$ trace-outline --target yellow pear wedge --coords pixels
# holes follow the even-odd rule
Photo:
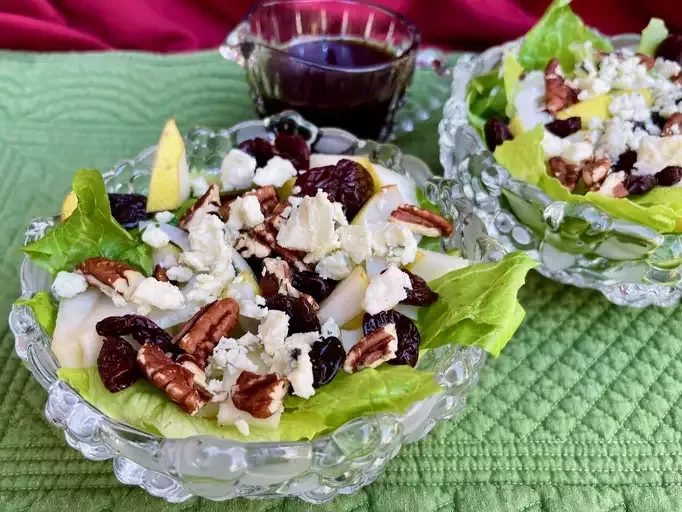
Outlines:
[[[72,190],[65,198],[62,204],[61,211],[61,221],[64,222],[68,218],[69,218],[77,206],[77,196]]]
[[[186,158],[184,141],[178,129],[174,119],[170,119],[166,123],[159,141],[152,169],[147,200],[147,212],[156,212],[177,209],[189,196],[190,191],[189,184],[189,170]]]
[[[566,119],[572,117],[580,117],[584,128],[586,128],[589,121],[595,118],[604,119],[612,117],[609,111],[610,105],[616,95],[638,92],[642,95],[649,106],[652,104],[652,97],[649,89],[635,89],[633,90],[612,91],[611,93],[598,96],[575,104],[557,113],[557,119]]]

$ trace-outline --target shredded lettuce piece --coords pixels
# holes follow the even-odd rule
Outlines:
[[[668,36],[669,32],[663,20],[656,18],[652,18],[646,28],[642,32],[638,52],[645,55],[652,56],[654,55],[657,48]]]
[[[519,63],[527,70],[543,70],[551,59],[558,58],[562,67],[565,72],[572,72],[576,63],[575,55],[570,46],[574,43],[584,43],[590,41],[595,49],[611,52],[613,47],[608,39],[597,34],[585,26],[581,19],[571,10],[570,5],[571,0],[554,0],[537,24],[526,34],[518,56]]]
[[[61,224],[50,231],[41,239],[24,246],[20,250],[26,253],[32,261],[53,275],[63,270],[70,271],[87,258],[100,256],[129,264],[149,275],[152,270],[151,248],[137,240],[116,221],[111,214],[109,201],[102,176],[97,170],[80,170],[75,173],[72,186],[77,198],[77,206],[72,215]]]
[[[35,294],[30,299],[19,299],[15,301],[14,305],[24,305],[31,308],[38,322],[48,335],[52,336],[56,325],[57,313],[58,308],[47,291],[42,291]]]
[[[469,120],[472,125],[482,134],[485,123],[488,118],[492,116],[499,116],[504,117],[507,104],[507,98],[505,92],[504,80],[500,74],[498,68],[487,74],[476,77],[469,83],[466,100]]]

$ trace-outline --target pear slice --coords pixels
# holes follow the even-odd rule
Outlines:
[[[438,252],[418,248],[415,260],[405,268],[412,273],[421,277],[428,282],[444,275],[451,271],[466,267],[470,264],[468,260],[461,258],[457,256],[453,256]]]
[[[65,198],[62,205],[61,210],[61,221],[63,222],[70,217],[75,210],[77,206],[77,197],[75,192],[71,191]]]
[[[390,215],[401,203],[406,203],[397,185],[390,185],[382,188],[379,192],[372,195],[353,219],[351,223],[357,225],[362,224],[367,225],[371,223],[386,221],[389,219]]]
[[[188,164],[186,158],[184,141],[173,118],[166,122],[157,148],[151,173],[147,201],[147,212],[156,212],[176,209],[188,198],[190,193]]]
[[[566,119],[572,117],[580,117],[582,122],[583,129],[586,129],[590,120],[595,118],[604,119],[612,117],[609,110],[610,105],[615,96],[635,92],[639,92],[644,98],[649,107],[652,103],[652,97],[649,89],[635,89],[631,90],[613,91],[611,93],[598,96],[575,104],[558,112],[556,117],[559,119]]]
[[[332,292],[320,305],[320,309],[318,312],[318,318],[323,325],[329,318],[333,318],[338,325],[344,325],[350,322],[356,317],[362,313],[362,303],[365,292],[369,284],[370,280],[362,266],[358,266],[344,279],[340,282]]]
[[[95,309],[97,302],[101,299],[111,300],[96,289],[90,288],[84,292],[72,298],[65,298],[60,301],[51,347],[61,366],[65,368],[85,368],[83,361],[83,351],[79,342],[81,328],[84,318]]]
[[[418,206],[419,204],[417,197],[417,184],[410,178],[397,172],[377,164],[373,164],[374,173],[378,179],[375,178],[375,187],[378,180],[383,188],[390,185],[396,185],[398,188],[403,198],[404,202]]]

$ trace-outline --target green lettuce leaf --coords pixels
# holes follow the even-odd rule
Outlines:
[[[101,256],[114,260],[125,262],[149,275],[152,270],[151,247],[139,242],[119,224],[112,217],[108,198],[101,174],[95,170],[78,170],[73,179],[73,188],[78,200],[76,209],[68,219],[47,233],[44,237],[21,248],[33,261],[53,275],[62,270],[71,271],[86,258]]]
[[[329,431],[356,417],[383,412],[402,414],[413,404],[440,391],[440,387],[435,381],[432,373],[419,371],[409,367],[385,365],[376,369],[369,369],[350,375],[342,372],[329,384],[319,389],[311,399],[305,400],[290,396],[285,400],[285,410],[277,429],[252,427],[249,437],[243,437],[234,426],[219,426],[215,419],[189,416],[157,389],[146,381],[139,381],[132,386],[118,393],[110,393],[101,382],[97,368],[83,369],[58,369],[58,377],[73,388],[87,401],[109,417],[150,433],[168,438],[184,438],[197,435],[212,435],[228,439],[256,442],[261,441],[295,441],[309,439]]]
[[[492,116],[499,116],[504,117],[507,104],[507,100],[505,92],[504,81],[497,69],[491,72],[474,78],[469,84],[466,98],[466,102],[468,109],[468,115],[470,123],[482,133],[486,120]]]
[[[663,20],[656,18],[652,18],[646,28],[642,32],[638,52],[652,57],[659,45],[665,40],[669,33]]]
[[[434,305],[419,310],[418,325],[421,335],[421,349],[431,349],[453,343],[478,346],[496,357],[519,326],[525,314],[517,299],[517,292],[524,283],[528,271],[539,264],[524,253],[517,252],[505,255],[503,259],[496,263],[474,265],[450,272],[428,283],[430,288],[439,294],[439,299]]]
[[[14,305],[24,305],[31,308],[38,322],[48,335],[52,336],[55,328],[58,308],[47,291],[42,291],[35,294],[29,299],[19,299],[15,301]]]
[[[577,15],[573,13],[570,7],[570,0],[554,0],[537,24],[526,34],[519,53],[518,59],[523,68],[529,70],[543,70],[552,58],[558,58],[562,67],[566,72],[570,72],[574,69],[576,62],[574,53],[570,48],[571,44],[591,41],[594,48],[609,52],[614,49],[608,39],[597,34],[586,27]]]
[[[606,197],[598,193],[591,192],[584,195],[572,194],[561,185],[558,180],[548,175],[542,143],[544,128],[539,125],[532,130],[523,133],[497,147],[494,153],[496,160],[508,170],[512,176],[537,186],[553,200],[574,203],[590,203],[617,219],[629,220],[649,227],[661,233],[682,232],[682,189],[659,187],[644,195],[633,198],[618,198]]]

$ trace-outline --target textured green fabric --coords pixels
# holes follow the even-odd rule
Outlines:
[[[539,511],[628,512],[682,510],[682,347],[678,333],[682,327],[682,308],[634,310],[611,306],[598,293],[563,287],[532,274],[521,296],[528,313],[525,323],[499,359],[486,365],[467,409],[455,422],[442,423],[422,442],[405,448],[376,483],[355,495],[341,497],[319,508],[297,501],[239,501],[223,503],[194,500],[173,508],[188,511],[380,511],[535,512]],[[195,125],[227,126],[253,115],[240,70],[211,54],[165,57],[124,53],[81,55],[42,55],[0,54],[0,203],[3,207],[0,245],[2,256],[0,298],[5,313],[19,293],[17,246],[21,243],[25,224],[34,216],[56,212],[76,167],[109,167],[120,157],[129,157],[156,140],[166,117],[175,116],[183,132]],[[3,318],[0,348],[0,511],[150,512],[172,509],[166,503],[115,481],[110,462],[90,462],[66,445],[61,432],[48,426],[41,415],[46,396],[13,352],[12,337]],[[437,166],[436,120],[423,124],[418,131],[398,143]],[[428,73],[416,76],[417,94],[427,94],[430,86]]]

